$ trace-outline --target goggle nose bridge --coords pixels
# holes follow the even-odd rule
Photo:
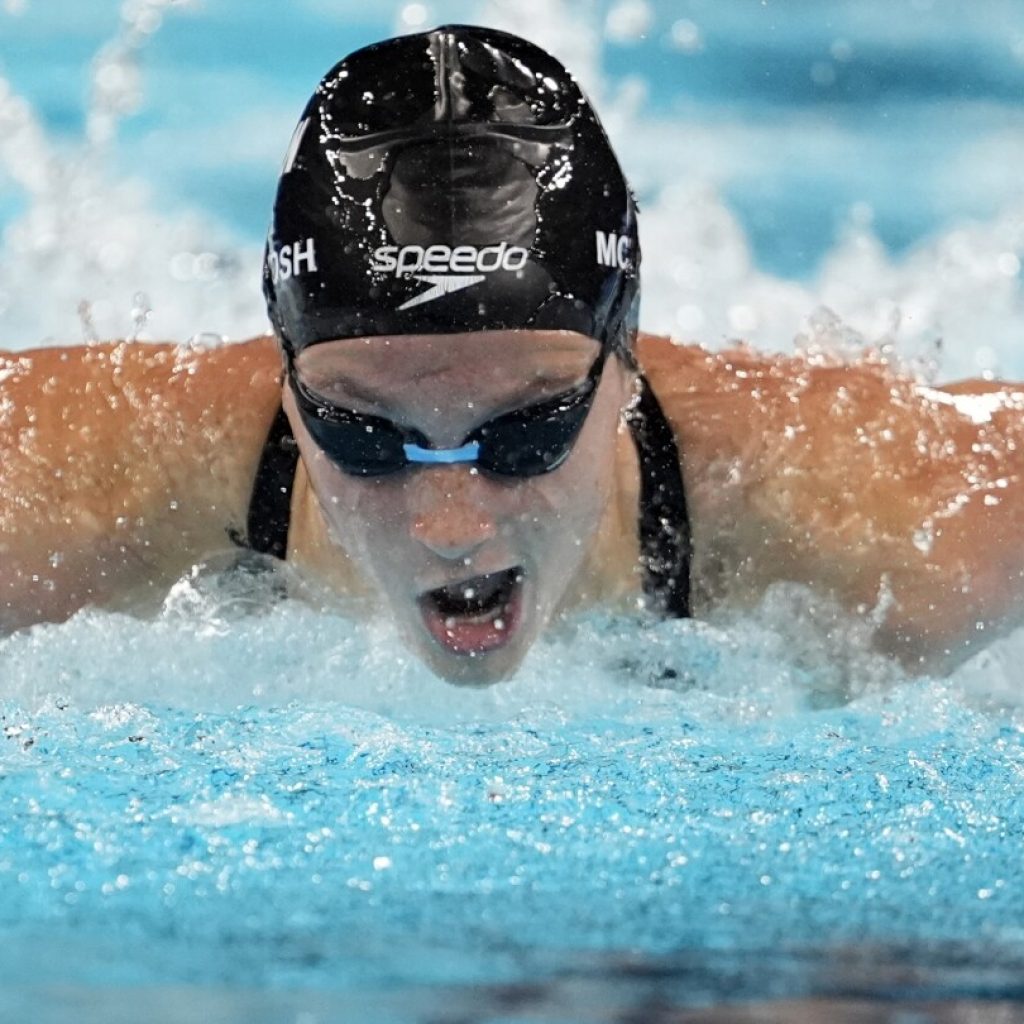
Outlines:
[[[480,446],[479,442],[473,441],[456,448],[442,449],[425,448],[413,443],[403,443],[403,450],[406,458],[410,463],[425,464],[450,464],[473,463],[478,461]]]

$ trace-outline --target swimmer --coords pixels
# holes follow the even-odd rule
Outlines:
[[[775,581],[801,583],[874,624],[877,646],[913,666],[948,667],[1019,618],[1024,549],[1024,390],[988,381],[927,388],[869,357],[854,365],[766,355],[741,346],[718,354],[637,333],[640,257],[636,205],[600,123],[569,73],[548,54],[522,39],[489,29],[448,26],[361,49],[328,72],[304,111],[286,154],[266,250],[263,281],[274,336],[213,349],[117,343],[7,353],[0,368],[0,623],[5,631],[66,618],[85,605],[130,608],[165,590],[196,563],[235,545],[283,559],[367,616],[390,616],[412,652],[448,681],[481,684],[509,676],[544,628],[567,613],[594,605],[681,617],[754,604]]]

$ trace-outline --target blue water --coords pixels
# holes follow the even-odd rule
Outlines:
[[[0,640],[0,979],[11,1019],[315,1021],[661,1021],[683,1007],[726,1022],[741,1002],[757,1020],[951,1021],[1024,1019],[1024,890],[1019,879],[1024,743],[1020,669],[1024,632],[993,641],[947,680],[913,675],[870,652],[871,619],[843,619],[800,588],[778,587],[756,608],[699,625],[592,616],[562,625],[536,647],[516,679],[481,693],[449,687],[406,658],[384,622],[367,629],[296,600],[277,601],[266,583],[214,572],[187,577],[140,617],[92,610]],[[499,4],[431,3],[429,21],[476,20],[529,31],[572,62],[600,102],[644,205],[645,324],[715,345],[740,333],[767,347],[887,340],[910,362],[943,351],[938,373],[1022,373],[1024,6],[944,0],[713,2]],[[308,0],[286,8],[221,0],[162,8],[163,23],[117,55],[119,3],[0,3],[0,345],[18,348],[91,336],[246,336],[265,327],[257,283],[260,242],[282,150],[308,91],[336,57],[399,26],[415,4],[366,8]],[[108,67],[122,72],[119,108],[94,99],[89,82]],[[109,138],[86,137],[107,116]]]
[[[258,582],[216,575],[182,582],[154,620],[87,611],[65,625],[39,627],[0,642],[7,697],[0,706],[5,740],[0,750],[0,980],[30,989],[58,1021],[68,992],[87,996],[102,1021],[134,991],[177,991],[178,1010],[148,1019],[183,1019],[217,996],[227,1019],[276,1019],[282,1005],[341,1019],[355,998],[363,1020],[465,1020],[450,1007],[475,1005],[479,1020],[619,1021],[649,1002],[681,1006],[828,997],[888,1002],[1024,999],[1024,894],[1019,882],[1024,725],[1011,700],[1013,650],[995,648],[951,680],[910,679],[835,630],[817,627],[798,593],[780,593],[758,615],[720,626],[590,617],[561,628],[539,644],[516,680],[485,692],[459,690],[435,680],[397,651],[385,625],[371,632],[293,601],[272,603]],[[279,1010],[245,1010],[252,991],[273,992]]]
[[[875,208],[877,233],[896,252],[951,218],[991,215],[1022,192],[1017,162],[1008,161],[997,186],[977,195],[946,176],[950,160],[992,134],[1022,130],[1024,9],[1009,0],[967,6],[952,0],[913,3],[909,0],[843,0],[812,16],[804,2],[656,3],[643,38],[606,44],[600,57],[601,81],[610,93],[627,80],[641,80],[647,89],[646,116],[669,115],[699,124],[733,121],[740,130],[774,120],[775,158],[746,166],[741,152],[720,157],[711,172],[747,228],[759,265],[774,273],[802,277],[812,272],[830,248],[851,204],[867,201]],[[121,172],[142,172],[165,206],[201,206],[249,240],[261,240],[278,167],[280,144],[319,77],[341,54],[390,34],[404,5],[387,3],[375,11],[350,4],[296,3],[286,10],[234,0],[206,0],[170,13],[146,49],[144,101],[123,126],[113,165]],[[50,131],[73,138],[84,129],[91,58],[118,26],[118,2],[101,0],[87,5],[30,3],[28,13],[3,19],[0,70],[32,103]],[[433,4],[433,20],[489,20],[487,3]],[[671,26],[682,19],[700,28],[700,49],[672,47]],[[599,26],[613,5],[607,2],[558,5]],[[251,136],[258,116],[269,137],[266,147],[254,153]],[[626,148],[626,172],[643,181],[647,172]],[[851,149],[842,160],[823,136],[842,136]],[[543,34],[547,18],[534,19]]]

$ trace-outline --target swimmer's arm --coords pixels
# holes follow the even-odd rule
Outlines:
[[[698,349],[659,350],[653,360],[684,450],[685,471],[694,509],[697,567],[726,598],[758,595],[772,582],[789,579],[825,590],[849,609],[874,616],[877,645],[909,663],[940,667],[956,663],[999,630],[1020,621],[1024,602],[1024,389],[992,382],[967,382],[936,389],[924,388],[881,365],[814,366],[798,358],[770,358],[745,349],[711,355]]]
[[[0,357],[0,632],[37,622],[61,620],[86,604],[114,605],[132,603],[143,593],[164,587],[197,560],[229,545],[227,530],[242,526],[254,466],[279,394],[278,361],[271,344],[263,340],[204,352],[170,345],[115,344],[9,353]]]

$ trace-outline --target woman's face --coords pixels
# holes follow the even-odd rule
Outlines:
[[[630,377],[616,358],[607,360],[592,405],[569,457],[553,472],[525,478],[498,477],[467,463],[410,466],[390,475],[358,478],[343,471],[320,449],[301,422],[290,387],[285,389],[285,402],[308,473],[331,536],[375,586],[410,647],[439,675],[453,682],[489,683],[512,674],[578,575],[613,494],[619,416],[630,394]],[[584,381],[600,349],[595,340],[569,332],[495,331],[452,335],[409,335],[324,342],[305,351],[296,360],[296,374],[308,390],[341,408],[382,417],[423,434],[433,449],[457,449],[475,428],[494,417],[572,389]]]

